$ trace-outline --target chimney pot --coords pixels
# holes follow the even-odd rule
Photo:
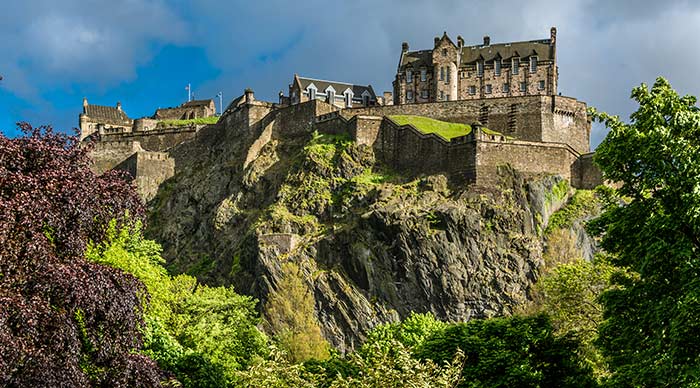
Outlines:
[[[490,37],[487,35],[483,37],[483,45],[485,46],[489,46],[490,44]]]
[[[460,36],[462,35],[458,35],[457,37],[458,47],[463,47],[464,45],[464,39]]]
[[[435,37],[434,40],[434,46],[437,47],[439,43],[440,39],[439,37]]]
[[[122,107],[121,102],[117,102],[116,106],[117,110],[121,111],[122,109]]]
[[[254,93],[252,89],[250,88],[246,88],[244,92],[245,98],[245,102],[248,103],[254,101]]]
[[[402,45],[402,50],[403,52],[407,52],[409,50],[409,46],[408,42],[403,42]]]
[[[556,27],[552,26],[550,30],[550,36],[551,44],[555,44],[556,42],[556,37],[557,31]]]

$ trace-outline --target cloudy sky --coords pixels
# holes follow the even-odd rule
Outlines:
[[[700,1],[531,0],[525,1],[424,1],[402,0],[307,1],[273,0],[264,1],[94,0],[26,0],[18,2],[3,1],[0,12],[0,73],[0,131],[16,136],[15,121],[28,121],[34,125],[49,124],[65,132],[76,126],[84,96],[93,104],[113,105],[119,100],[130,117],[150,116],[156,108],[178,105],[188,98],[184,87],[190,82],[197,98],[212,98],[222,90],[225,102],[241,94],[246,86],[254,89],[258,98],[274,100],[279,90],[285,90],[294,73],[315,77],[374,85],[376,91],[390,90],[402,41],[408,41],[412,50],[432,48],[433,37],[447,31],[452,38],[462,34],[467,44],[478,44],[486,34],[495,42],[548,38],[550,26],[558,27],[559,92],[625,118],[636,108],[629,98],[631,88],[643,82],[652,83],[657,76],[664,76],[683,94],[700,95]],[[605,129],[595,126],[592,141],[595,146],[604,137]]]

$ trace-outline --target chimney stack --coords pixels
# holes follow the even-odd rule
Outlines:
[[[88,101],[86,97],[84,97],[83,100],[83,113],[87,114],[87,111]]]
[[[407,52],[409,50],[409,46],[408,42],[403,42],[402,45],[402,52]]]
[[[245,101],[246,103],[250,103],[254,101],[254,93],[252,89],[250,88],[246,88],[244,92],[245,97]]]
[[[550,45],[555,45],[556,43],[556,37],[557,31],[556,27],[552,26],[550,30]]]
[[[116,107],[118,111],[122,111],[122,107],[121,102],[117,102]]]
[[[440,39],[439,37],[435,37],[434,40],[434,47],[437,47],[439,43]]]
[[[483,45],[485,46],[489,46],[490,44],[490,37],[487,35],[483,37]]]
[[[460,36],[462,35],[458,35],[457,38],[458,47],[460,48],[464,46],[464,39]]]

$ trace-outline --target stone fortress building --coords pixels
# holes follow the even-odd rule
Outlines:
[[[445,32],[442,37],[435,37],[433,50],[409,51],[409,43],[403,42],[397,73],[393,83],[395,104],[408,104],[412,103],[541,95],[556,95],[558,72],[556,61],[556,27],[551,27],[549,39],[507,43],[491,44],[489,35],[484,37],[482,45],[465,46],[463,38],[458,35],[456,46]]]
[[[393,92],[377,96],[372,87],[294,76],[287,97],[281,92],[277,103],[256,100],[253,91],[249,89],[231,102],[214,125],[254,137],[243,168],[256,158],[262,148],[275,136],[307,136],[312,132],[348,135],[357,142],[373,148],[377,159],[405,175],[444,174],[452,181],[492,186],[500,166],[509,165],[526,175],[559,174],[579,188],[591,188],[602,183],[600,171],[593,165],[589,145],[591,124],[585,102],[557,94],[556,29],[552,27],[550,39],[490,45],[488,36],[480,46],[465,46],[461,38],[454,44],[446,34],[436,39],[433,50],[409,52],[407,43],[403,43]],[[142,196],[147,200],[154,196],[160,184],[175,173],[176,167],[169,153],[173,148],[196,137],[203,126],[165,127],[156,124],[163,117],[193,118],[212,113],[213,103],[194,101],[169,110],[158,110],[152,118],[130,120],[117,104],[117,108],[88,105],[84,100],[84,113],[80,115],[81,137],[96,140],[92,155],[98,172],[116,168],[128,171],[134,178]],[[425,133],[411,124],[401,125],[394,120],[395,115],[421,116],[447,122],[468,124],[472,127],[465,135],[449,139],[434,133]]]

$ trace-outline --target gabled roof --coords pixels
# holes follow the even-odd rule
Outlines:
[[[506,60],[515,57],[521,57],[525,58],[534,55],[538,56],[539,59],[554,60],[554,47],[550,45],[550,39],[538,40],[518,42],[493,44],[486,46],[482,45],[470,46],[466,46],[462,49],[461,60],[462,64],[474,63],[482,57],[486,62],[495,59],[499,54],[502,59]]]
[[[88,104],[85,108],[85,114],[92,119],[106,124],[123,124],[126,122],[130,122],[131,120],[123,111],[114,107],[95,105]]]
[[[403,53],[402,62],[400,65],[401,68],[410,64],[414,69],[418,69],[422,66],[432,66],[432,50],[422,50],[418,51],[408,52]]]
[[[208,106],[214,103],[215,102],[211,99],[208,99],[204,100],[193,100],[182,104],[182,107],[193,107],[204,106]]]
[[[349,87],[352,91],[354,96],[360,96],[365,91],[369,92],[372,99],[376,99],[376,95],[371,85],[364,86],[362,85],[355,85],[342,82],[322,80],[303,77],[298,77],[302,91],[303,90],[307,89],[309,85],[313,84],[317,90],[324,91],[330,86],[339,94],[343,94]]]

